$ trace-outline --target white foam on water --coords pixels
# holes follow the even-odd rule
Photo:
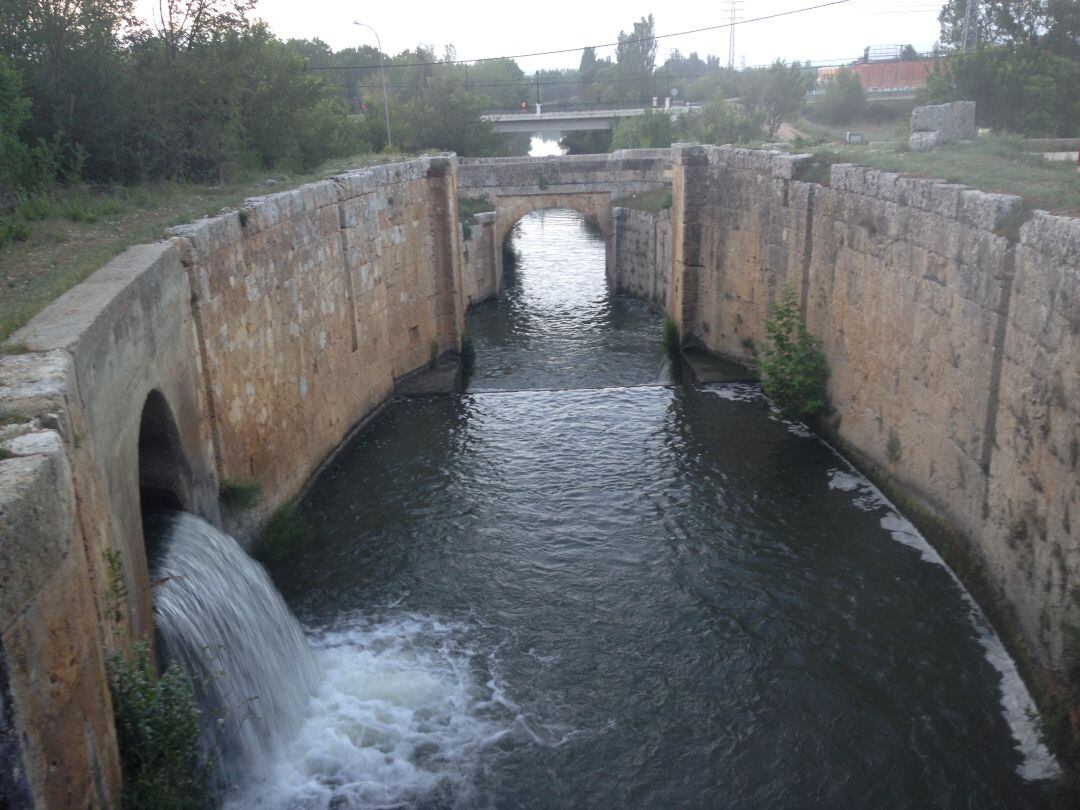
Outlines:
[[[917,551],[924,561],[943,567],[957,586],[968,608],[969,617],[987,660],[1000,675],[999,691],[1002,710],[1022,759],[1016,771],[1026,780],[1042,780],[1056,778],[1062,772],[1056,759],[1043,742],[1040,719],[1034,702],[1017,669],[1016,663],[1009,654],[981,608],[942,557],[876,486],[854,468],[842,454],[803,425],[784,418],[777,409],[772,408],[772,417],[783,423],[791,433],[802,437],[815,438],[827,446],[843,464],[843,469],[828,470],[830,489],[853,493],[853,502],[856,507],[868,512],[883,510],[881,525],[893,539]],[[736,402],[747,402],[765,398],[760,386],[754,383],[735,383],[710,386],[704,389],[725,400]]]
[[[956,585],[968,609],[970,619],[985,657],[1000,676],[999,691],[1002,710],[1015,742],[1015,748],[1024,758],[1016,770],[1022,778],[1030,781],[1052,779],[1061,774],[1059,764],[1042,740],[1041,725],[1035,704],[1019,673],[1015,662],[1009,654],[981,608],[951,568],[911,522],[902,516],[891,501],[870,481],[854,469],[840,453],[829,446],[847,468],[829,470],[829,487],[836,490],[856,493],[852,498],[857,507],[866,511],[885,510],[879,522],[894,540],[917,551],[924,561],[943,567]]]
[[[783,420],[789,433],[804,438],[813,438],[815,435],[811,429],[801,422],[787,420]]]
[[[738,402],[749,402],[763,399],[764,395],[758,383],[719,383],[703,386],[703,390],[727,401]]]
[[[456,795],[468,791],[469,775],[475,771],[480,754],[516,728],[514,714],[503,709],[498,685],[477,674],[476,650],[467,642],[467,627],[429,617],[407,615],[310,636],[323,677],[310,705],[310,714],[291,743],[284,747],[267,776],[225,802],[231,808],[329,808],[394,807],[412,803],[434,791]]]

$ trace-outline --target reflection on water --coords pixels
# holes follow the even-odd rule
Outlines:
[[[560,135],[556,133],[545,136],[535,136],[531,137],[529,155],[534,157],[549,156],[556,156],[565,154],[565,150],[560,147],[559,143]]]
[[[475,309],[468,322],[478,348],[472,393],[399,401],[347,448],[321,476],[303,504],[312,538],[272,573],[287,600],[305,623],[332,678],[316,704],[313,723],[263,799],[266,806],[565,807],[1042,807],[1040,782],[1054,767],[1037,746],[1020,747],[1002,707],[1002,674],[988,658],[987,635],[948,569],[928,562],[909,525],[826,445],[778,418],[753,384],[671,388],[654,384],[662,370],[658,316],[639,303],[611,296],[603,286],[603,246],[567,211],[526,217],[516,238],[522,257],[501,301]]]
[[[523,246],[513,267],[505,274],[503,298],[479,305],[468,314],[467,330],[473,337],[477,352],[472,390],[500,390],[530,388],[587,388],[648,384],[667,381],[665,355],[659,342],[659,319],[641,300],[609,294],[605,278],[605,244],[600,232],[583,228],[583,216],[570,210],[547,210],[526,216],[515,229],[515,244]]]

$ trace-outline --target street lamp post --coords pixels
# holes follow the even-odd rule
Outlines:
[[[381,41],[377,32],[373,27],[368,24],[353,20],[353,24],[360,26],[369,28],[375,35],[380,55],[380,68],[386,127],[387,137],[387,145],[391,147],[392,143],[386,85],[385,60],[381,45]]]

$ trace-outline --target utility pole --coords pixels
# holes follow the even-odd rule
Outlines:
[[[730,0],[729,46],[728,65],[728,69],[734,69],[735,59],[735,33],[737,9],[741,4],[741,0]]]
[[[386,85],[386,71],[385,58],[381,46],[381,41],[377,32],[373,27],[366,23],[353,21],[354,26],[355,25],[369,28],[375,35],[380,55],[380,69],[382,84],[382,92],[384,104],[384,109],[387,139],[387,146],[392,146],[390,119],[388,109],[388,99]]]
[[[965,11],[962,33],[961,51],[966,53],[976,46],[977,38],[978,0],[966,0]]]

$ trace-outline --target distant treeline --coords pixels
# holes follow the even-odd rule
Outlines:
[[[8,197],[46,188],[57,182],[135,183],[165,180],[215,181],[266,168],[307,169],[338,155],[383,150],[387,141],[380,97],[364,90],[368,84],[379,87],[378,71],[325,71],[313,69],[329,62],[379,65],[379,53],[370,48],[332,53],[323,42],[278,40],[263,24],[250,21],[254,0],[162,0],[154,20],[138,20],[131,0],[0,0],[0,184]],[[394,147],[402,150],[451,149],[466,154],[497,154],[522,147],[520,141],[494,134],[477,114],[496,100],[466,90],[464,71],[445,69],[432,54],[421,49],[398,55],[391,63],[431,62],[430,66],[390,70],[390,110]],[[492,63],[475,69],[478,77],[511,69],[522,75],[516,65]],[[359,115],[361,98],[371,105],[368,115]]]
[[[614,56],[602,59],[586,47],[577,69],[540,71],[528,76],[512,58],[459,64],[451,47],[440,56],[424,46],[389,57],[369,45],[334,52],[321,40],[281,40],[251,18],[256,0],[160,0],[152,20],[137,19],[133,0],[0,0],[0,214],[11,199],[61,182],[136,183],[165,180],[216,181],[267,169],[308,169],[334,157],[361,152],[448,150],[471,156],[524,153],[529,138],[497,134],[479,116],[487,108],[519,108],[522,103],[649,104],[667,97],[706,104],[703,114],[674,123],[659,114],[621,123],[614,133],[574,133],[563,141],[574,152],[611,147],[665,145],[673,139],[718,143],[772,137],[781,121],[797,114],[817,75],[812,66],[781,62],[756,70],[729,70],[717,57],[673,52],[662,65],[656,65],[657,43],[651,14],[620,34]],[[1080,122],[1080,3],[1070,0],[996,0],[980,20],[980,51],[951,61],[931,79],[928,99],[975,98],[982,123],[1028,135],[1075,135]],[[858,85],[842,72],[826,86],[822,117],[835,123],[852,119],[864,105]],[[941,13],[943,47],[953,50],[962,2],[948,0]],[[385,78],[392,144],[388,144],[382,93]]]

